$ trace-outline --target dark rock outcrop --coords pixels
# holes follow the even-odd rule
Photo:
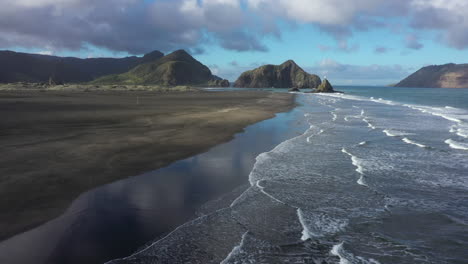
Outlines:
[[[452,64],[439,65],[435,65],[424,67],[409,76],[394,86],[398,87],[435,88],[468,88],[468,64]]]
[[[230,82],[228,80],[224,79],[218,80],[220,79],[214,79],[210,81],[207,84],[208,87],[228,87],[230,86]]]
[[[328,80],[326,79],[324,79],[317,89],[316,88],[315,92],[322,93],[333,93],[335,92],[332,86]]]
[[[310,74],[306,72],[301,68],[292,60],[289,60],[280,65],[265,65],[255,69],[242,73],[241,75],[234,84],[234,87],[255,88],[290,88],[294,87],[299,88],[316,88],[321,82],[320,78],[316,75]]]
[[[292,92],[300,92],[300,89],[296,87],[292,88],[291,88],[287,91]]]
[[[48,83],[51,77],[55,83],[71,83],[88,82],[105,75],[123,73],[142,63],[163,57],[162,53],[158,51],[151,52],[143,57],[109,58],[91,58],[85,59],[70,57],[61,57],[45,55],[21,53],[10,51],[0,51],[0,83],[28,82],[41,83]]]
[[[168,55],[144,64],[139,65],[125,73],[106,76],[100,78],[92,82],[94,84],[112,84],[135,85],[151,85],[174,86],[183,85],[206,86],[229,86],[228,80],[221,80],[212,74],[209,68],[195,59],[184,50],[178,50]]]

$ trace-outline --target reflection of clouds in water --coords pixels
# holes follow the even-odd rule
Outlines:
[[[112,257],[122,256],[124,250],[133,250],[150,240],[182,224],[192,217],[195,209],[205,202],[231,190],[247,180],[258,154],[272,149],[281,142],[296,135],[297,131],[303,131],[305,123],[297,124],[297,117],[302,118],[303,114],[294,109],[291,113],[280,114],[277,118],[265,121],[246,128],[244,133],[236,135],[234,140],[217,146],[204,153],[188,159],[176,162],[165,168],[105,185],[82,195],[72,203],[64,215],[28,232],[19,235],[0,244],[0,263],[42,263],[54,261],[58,263],[64,262],[55,260],[65,257],[69,260],[85,248],[88,254],[113,254]]]

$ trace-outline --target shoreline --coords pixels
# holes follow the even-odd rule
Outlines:
[[[0,208],[4,213],[0,218],[0,241],[40,225],[62,214],[71,202],[82,193],[104,184],[167,166],[172,163],[206,151],[215,146],[230,140],[247,126],[274,117],[276,113],[288,111],[295,106],[294,95],[253,91],[233,92],[189,92],[169,93],[121,92],[69,93],[63,92],[29,93],[21,92],[0,92],[1,112],[7,117],[0,122],[4,134],[0,137],[1,147],[10,155],[1,162],[2,176],[0,186]]]

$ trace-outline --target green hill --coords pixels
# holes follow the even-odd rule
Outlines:
[[[105,75],[123,73],[133,68],[139,64],[154,60],[165,55],[157,50],[142,57],[110,58],[91,58],[85,59],[70,57],[61,57],[45,55],[22,53],[10,51],[0,51],[0,83],[28,82],[39,83],[43,83],[48,82],[50,78],[55,82],[59,83],[63,82],[68,83],[73,83],[88,82]]]
[[[457,64],[449,63],[451,64],[437,65],[433,65],[421,68],[421,69],[407,77],[399,83],[394,86],[399,87],[415,87],[438,88],[468,88],[468,64]]]
[[[111,84],[134,85],[154,85],[171,86],[184,85],[207,86],[227,86],[230,84],[225,80],[220,80],[211,73],[210,69],[195,59],[184,50],[178,50],[168,55],[150,62],[139,65],[125,73],[106,76],[100,78],[92,82],[94,84]]]

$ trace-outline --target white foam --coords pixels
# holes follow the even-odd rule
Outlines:
[[[377,128],[366,118],[363,118],[363,120],[366,124],[367,122],[368,127],[374,130]]]
[[[349,122],[351,118],[360,119],[363,117],[361,116],[347,116],[343,118],[345,119],[344,120],[348,122]]]
[[[349,152],[344,148],[342,148],[342,152],[346,154],[351,157],[352,164],[356,167],[356,170],[354,170],[360,174],[360,177],[357,181],[357,183],[364,186],[368,186],[364,178],[364,169],[362,165],[364,163],[362,159],[360,159]]]
[[[361,142],[357,145],[362,146],[363,146],[367,144],[369,142],[366,141],[362,141],[364,142]]]
[[[260,185],[260,181],[261,180],[257,181],[256,185],[260,190],[261,192],[273,200],[278,202],[282,204],[286,204],[286,203],[278,199],[272,195],[268,193],[264,190],[264,187]]]
[[[462,123],[461,119],[467,115],[468,113],[464,110],[452,107],[447,106],[443,108],[439,107],[434,107],[415,105],[405,104],[404,106],[408,107],[412,109],[417,110],[423,113],[428,113],[435,116],[441,117],[447,120],[457,123]]]
[[[450,128],[449,132],[452,133],[456,133],[458,129],[457,130],[456,125],[452,125]]]
[[[342,243],[333,246],[331,251],[329,252],[333,255],[337,256],[340,260],[339,264],[358,264],[356,263],[365,264],[379,264],[381,263],[376,260],[372,259],[366,259],[362,257],[358,256],[355,256],[351,253],[345,251],[343,247],[343,242],[340,242]]]
[[[248,232],[245,232],[242,237],[240,244],[234,247],[232,250],[223,261],[220,262],[220,264],[227,264],[232,258],[240,253],[241,253],[243,244],[246,236],[247,236]]]
[[[427,148],[427,146],[416,142],[409,139],[405,137],[401,140],[404,142],[410,144],[415,145],[421,148]]]
[[[361,174],[361,175],[357,182],[358,184],[364,186],[368,186],[365,180],[364,175]]]
[[[387,136],[392,137],[398,137],[410,135],[414,135],[411,133],[409,133],[396,130],[385,129],[384,131],[383,129],[383,134],[384,132]]]
[[[298,207],[297,212],[298,218],[301,225],[303,229],[302,234],[301,240],[304,241],[305,241],[311,238],[311,233],[305,222],[305,219],[302,210],[299,208]]]
[[[371,101],[384,104],[391,105],[396,105],[398,104],[390,100],[385,100],[381,98],[375,99],[372,97],[371,96]]]
[[[361,174],[365,173],[364,172],[364,168],[362,166],[362,160],[358,158],[350,153],[344,148],[342,150],[343,154],[344,153],[351,157],[352,161],[352,164],[356,167],[356,171]]]
[[[307,137],[306,140],[307,143],[311,143],[311,139],[315,136],[317,136],[322,134],[326,131],[324,129],[320,129],[318,132]],[[316,126],[311,126],[311,128],[315,127]]]
[[[337,114],[335,112],[331,112],[332,116],[332,121],[336,121],[337,119]]]
[[[459,150],[468,150],[468,143],[464,143],[455,141],[451,139],[447,139],[446,141],[445,139],[445,143],[449,145],[451,148]]]
[[[365,112],[362,108],[361,111],[360,115],[362,118],[365,114]]]
[[[456,134],[459,136],[464,138],[468,138],[468,129],[466,129],[458,128]]]
[[[449,131],[452,133],[454,133],[459,136],[464,138],[468,138],[468,127],[464,126],[465,127],[460,127],[460,124],[456,125],[451,126]]]
[[[332,255],[337,256],[340,260],[339,264],[351,264],[351,263],[344,255],[343,242],[340,242],[342,243],[333,246],[331,251],[330,252]]]

